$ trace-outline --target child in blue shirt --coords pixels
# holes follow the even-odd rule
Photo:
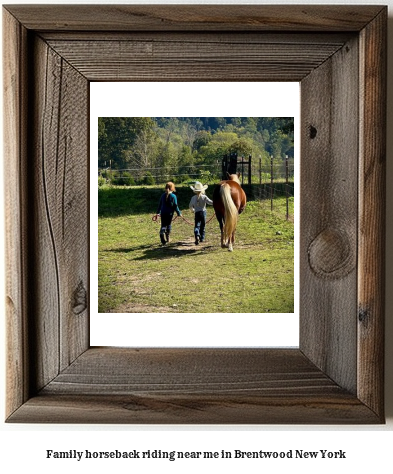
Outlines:
[[[178,206],[176,194],[173,194],[176,190],[173,182],[168,182],[165,187],[165,191],[162,195],[160,199],[158,208],[156,216],[161,216],[160,240],[163,246],[168,242],[170,242],[171,224],[173,217],[175,211],[179,217],[181,216],[181,212]]]
[[[199,245],[199,242],[204,242],[205,238],[206,212],[206,204],[212,205],[213,201],[208,198],[205,194],[205,190],[207,189],[208,185],[203,185],[199,182],[195,182],[194,186],[190,186],[195,194],[191,199],[189,207],[195,214],[195,226],[194,231],[195,241],[195,245]]]

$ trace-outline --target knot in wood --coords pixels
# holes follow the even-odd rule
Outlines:
[[[309,129],[310,133],[310,139],[312,139],[316,138],[317,134],[317,130],[314,126],[310,125]]]
[[[358,313],[358,317],[359,323],[360,323],[364,326],[362,327],[367,327],[369,319],[370,319],[370,311],[366,308],[360,307]]]
[[[349,274],[355,267],[355,254],[351,240],[346,233],[342,230],[327,228],[317,235],[315,239],[310,244],[308,249],[309,265],[313,272],[320,277],[331,279],[339,279]]]
[[[73,307],[73,313],[77,315],[81,313],[86,309],[87,305],[87,293],[82,282],[80,282],[74,293],[73,298],[74,296]]]

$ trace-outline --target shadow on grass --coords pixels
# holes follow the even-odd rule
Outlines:
[[[142,255],[136,257],[132,259],[136,261],[145,260],[159,260],[176,257],[195,256],[217,249],[217,247],[212,245],[201,245],[197,247],[193,244],[185,242],[175,242],[163,246],[141,245],[141,246],[126,248],[119,248],[105,251],[108,252],[125,253],[127,254],[135,252],[142,251]]]
[[[125,248],[119,248],[103,251],[106,252],[125,253],[129,253],[138,251],[146,249],[151,249],[152,246],[148,244],[144,245],[136,246]]]

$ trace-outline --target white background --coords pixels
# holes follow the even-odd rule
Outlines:
[[[144,314],[142,318],[132,314],[98,314],[98,196],[97,191],[98,117],[122,117],[126,116],[169,117],[201,116],[210,117],[295,117],[296,176],[298,176],[300,95],[299,83],[205,83],[201,82],[187,83],[170,82],[164,83],[107,83],[98,82],[90,84],[91,208],[91,292],[90,342],[92,346],[185,347],[298,347],[298,258],[299,252],[295,247],[295,314],[213,314],[166,314]],[[295,199],[296,209],[295,244],[298,245],[298,195]],[[296,194],[300,187],[295,186]]]
[[[386,350],[386,402],[387,424],[383,426],[204,426],[111,426],[18,425],[1,424],[0,439],[0,469],[4,472],[21,472],[26,471],[46,473],[86,472],[89,468],[98,473],[114,470],[118,473],[144,472],[154,469],[160,472],[219,472],[224,469],[228,472],[244,471],[250,473],[272,472],[272,468],[283,469],[297,473],[315,473],[347,472],[368,473],[373,471],[392,472],[393,422],[393,326],[392,322],[393,292],[393,273],[389,265],[392,260],[393,234],[392,207],[393,189],[388,185],[387,234]],[[303,449],[309,451],[324,449],[335,451],[343,449],[348,457],[344,460],[300,459],[270,461],[258,460],[187,460],[171,462],[166,460],[138,461],[101,461],[45,460],[46,449],[65,451],[71,449],[82,450],[154,450],[215,451],[239,449],[246,451]],[[384,3],[389,5],[389,33],[388,130],[392,130],[393,123],[392,110],[392,57],[393,53],[392,18],[393,0],[382,1],[359,1],[341,3],[378,4]],[[388,132],[388,184],[393,180],[393,135]],[[310,1],[294,2],[284,2],[269,0],[270,4],[295,3],[315,3]],[[4,388],[0,387],[0,405],[4,406]],[[112,3],[85,0],[81,2],[56,2],[61,3]],[[1,353],[1,368],[3,372],[5,355],[4,348]],[[0,325],[3,349],[4,341],[4,322]],[[335,4],[340,2],[324,0],[317,3]],[[211,3],[242,3],[238,2],[221,2],[217,0]],[[177,3],[167,0],[155,3]],[[114,3],[134,3],[118,0]],[[200,1],[190,2],[182,3],[210,3]],[[22,3],[10,0],[6,3]],[[244,3],[262,3],[250,1]]]

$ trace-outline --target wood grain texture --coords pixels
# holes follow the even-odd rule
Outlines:
[[[314,366],[299,350],[205,349],[126,349],[92,348],[65,370],[38,395],[30,400],[9,420],[14,422],[57,423],[203,423],[216,424],[239,423],[255,424],[280,423],[284,419],[300,424],[306,423],[377,423],[377,417],[360,403],[357,398],[341,388]]]
[[[30,285],[34,294],[34,311],[36,315],[34,324],[36,361],[34,377],[37,390],[45,385],[88,347],[88,318],[87,303],[88,273],[88,165],[88,139],[86,132],[88,121],[88,90],[86,80],[72,68],[44,42],[36,37],[34,43],[34,69],[35,85],[30,98],[33,129],[31,159],[29,163],[30,179],[30,198],[34,204],[30,218],[34,239],[31,245],[35,253],[31,256]]]
[[[247,36],[226,38],[209,35],[209,41],[195,42],[195,35],[182,35],[182,39],[178,40],[176,35],[168,34],[166,40],[153,39],[149,40],[139,40],[128,35],[127,40],[86,41],[52,40],[47,41],[61,56],[89,80],[125,81],[136,80],[156,81],[161,80],[191,81],[200,76],[205,81],[225,80],[230,81],[241,80],[278,81],[283,80],[300,81],[343,46],[343,41],[321,43],[319,37],[313,42],[314,35],[298,38],[292,37],[292,42],[280,42],[265,35],[260,35],[260,41],[254,34],[254,41],[250,42]]]
[[[357,41],[349,41],[343,48],[306,78],[301,84],[302,110],[301,189],[301,214],[302,218],[300,251],[301,299],[300,348],[319,368],[352,393],[356,393],[356,368],[357,364],[356,341],[357,274],[356,270],[357,254],[357,200],[358,158],[358,52]],[[315,91],[325,91],[323,97]]]
[[[329,392],[315,397],[295,397],[289,400],[285,398],[237,395],[232,397],[226,395],[211,397],[204,395],[186,398],[177,395],[153,397],[149,396],[115,395],[92,396],[69,395],[49,395],[33,397],[24,405],[7,421],[15,423],[79,423],[102,424],[236,424],[279,424],[288,423],[300,425],[307,424],[374,424],[381,421],[354,396],[346,395],[338,396]]]
[[[174,392],[182,394],[202,393],[208,395],[228,393],[232,396],[239,392],[247,394],[261,394],[277,396],[284,386],[290,396],[301,395],[310,395],[314,389],[324,390],[341,391],[329,378],[315,368],[312,363],[297,350],[219,349],[155,349],[91,348],[66,369],[40,393],[45,394],[57,393],[64,394],[78,393],[84,395],[95,393],[124,395],[130,393],[170,394]]]
[[[121,31],[117,30],[111,31],[101,31],[97,30],[91,31],[65,30],[49,30],[39,32],[39,36],[47,43],[62,41],[72,41],[76,46],[79,41],[87,42],[86,41],[105,42],[109,41],[132,42],[149,42],[166,43],[175,42],[200,44],[202,48],[208,43],[231,44],[289,44],[293,45],[302,44],[307,44],[336,45],[338,48],[353,36],[357,36],[358,32],[326,32],[316,31],[314,35],[313,32],[285,32],[284,36],[282,32],[278,32],[228,31],[169,31]]]
[[[384,131],[386,7],[263,6],[207,7],[159,6],[10,6],[5,9],[5,134],[6,170],[12,181],[6,196],[8,329],[7,414],[9,422],[168,423],[383,423],[383,217]],[[272,77],[302,82],[301,337],[300,350],[132,350],[88,348],[89,237],[88,179],[88,80],[207,80],[212,80],[265,80]]]
[[[54,360],[59,357],[57,371],[63,369],[88,347],[88,317],[87,290],[89,285],[88,272],[88,256],[86,252],[88,248],[88,172],[89,168],[88,153],[88,85],[85,79],[42,41],[37,38],[36,47],[36,55],[43,63],[36,63],[37,84],[42,85],[41,89],[37,88],[35,107],[37,129],[35,135],[39,140],[35,147],[38,151],[36,158],[37,162],[35,186],[37,193],[37,249],[40,253],[37,260],[41,265],[41,271],[36,279],[36,284],[41,286],[41,291],[37,292],[44,297],[39,303],[37,310],[42,317],[45,335],[49,334],[49,328],[53,325],[50,337],[58,341],[58,347],[51,356]],[[49,347],[56,348],[56,342]],[[48,300],[48,295],[52,295],[52,300]]]
[[[375,21],[362,31],[360,43],[362,60],[360,67],[360,103],[361,109],[360,124],[359,203],[358,313],[358,355],[359,363],[358,372],[359,398],[372,409],[379,413],[383,412],[384,344],[385,268],[385,206],[386,186],[385,182],[386,160],[386,69],[387,41],[385,25],[387,20],[386,9],[377,17]]]
[[[4,142],[3,146],[4,166],[4,175],[8,183],[12,184],[5,187],[4,203],[5,207],[5,235],[6,257],[5,261],[6,281],[5,295],[6,299],[6,319],[7,337],[6,341],[7,355],[7,381],[6,410],[10,414],[29,398],[29,367],[27,355],[27,316],[26,277],[26,209],[23,205],[27,177],[26,162],[22,159],[26,152],[25,145],[26,130],[24,118],[26,114],[26,92],[24,85],[26,78],[26,58],[25,54],[27,42],[26,30],[7,12],[3,13],[3,47],[4,123]]]
[[[86,5],[51,5],[51,9],[44,5],[4,5],[7,9],[19,19],[26,27],[37,31],[54,30],[95,31],[99,30],[112,31],[126,30],[131,31],[254,31],[360,31],[381,10],[380,6],[355,6],[315,5],[193,5],[102,5],[94,9]]]

